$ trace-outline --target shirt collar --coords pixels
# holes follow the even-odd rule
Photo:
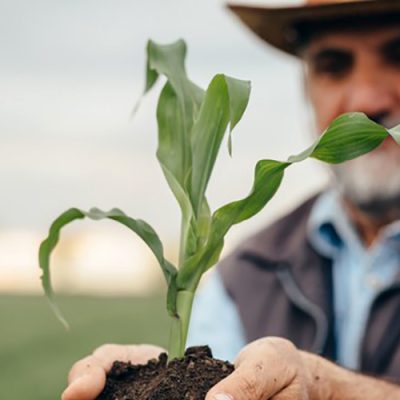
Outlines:
[[[314,248],[323,255],[331,258],[345,247],[351,247],[353,251],[365,252],[365,248],[354,228],[342,205],[341,197],[338,191],[334,189],[329,189],[320,195],[314,204],[307,225],[307,234],[310,241]],[[392,243],[398,248],[400,248],[400,220],[392,223],[385,227],[380,234],[379,243],[385,242]]]

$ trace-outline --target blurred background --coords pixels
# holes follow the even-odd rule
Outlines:
[[[119,207],[131,216],[143,218],[154,227],[164,241],[168,257],[173,260],[176,256],[179,233],[179,212],[155,158],[156,142],[155,108],[160,84],[144,99],[135,118],[131,119],[130,114],[143,89],[146,41],[150,39],[165,43],[184,37],[189,46],[187,68],[192,79],[203,88],[219,72],[252,81],[252,94],[248,109],[233,135],[233,158],[229,157],[224,146],[207,194],[212,208],[246,195],[251,188],[254,164],[261,158],[284,159],[310,145],[313,133],[312,117],[302,90],[302,69],[297,60],[269,48],[247,31],[225,7],[222,0],[117,0],[62,0],[12,1],[0,0],[0,357],[0,391],[7,400],[27,399],[47,400],[59,398],[71,363],[103,342],[151,342],[166,345],[168,335],[162,278],[154,259],[145,246],[128,230],[108,222],[79,221],[66,228],[53,258],[53,276],[60,303],[71,323],[71,331],[66,333],[52,314],[42,295],[37,257],[38,247],[54,218],[71,206],[88,209],[94,205],[103,209]],[[233,229],[227,239],[226,253],[247,236],[317,191],[328,179],[322,166],[308,161],[289,170],[277,196],[257,217]],[[262,1],[271,5],[278,1]]]

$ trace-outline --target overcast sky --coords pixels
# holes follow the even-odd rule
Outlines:
[[[155,106],[160,86],[146,97],[136,117],[131,121],[130,113],[143,88],[144,76],[144,48],[149,38],[166,43],[183,37],[188,43],[188,71],[193,80],[204,87],[217,72],[252,81],[252,94],[247,112],[235,131],[233,139],[233,159],[228,157],[224,148],[209,190],[210,203],[215,208],[223,203],[246,195],[252,184],[253,167],[259,158],[282,158],[304,149],[311,141],[312,127],[301,89],[301,68],[298,61],[266,46],[243,27],[224,7],[222,1],[166,0],[63,0],[9,1],[1,0],[0,8],[0,233],[15,230],[35,231],[43,235],[51,222],[59,213],[71,206],[86,208],[97,206],[106,209],[117,206],[133,216],[146,219],[163,235],[173,239],[178,236],[178,209],[165,183],[154,155],[156,147]],[[256,220],[236,229],[233,236],[241,237],[296,203],[318,187],[325,178],[314,162],[292,168],[277,198]]]

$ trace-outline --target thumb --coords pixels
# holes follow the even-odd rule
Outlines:
[[[230,375],[221,381],[210,390],[206,396],[206,400],[266,400],[270,398],[280,391],[282,387],[282,383],[278,382],[278,378],[272,375],[273,374],[267,371],[274,368],[271,364],[268,368],[263,361],[256,363],[243,363]]]
[[[236,366],[235,371],[212,388],[206,396],[206,400],[265,400],[270,399],[283,390],[292,383],[296,376],[296,368],[295,370],[297,352],[296,348],[291,343],[284,339],[271,337],[258,340],[247,345],[239,354],[235,362]]]
[[[69,386],[64,391],[61,397],[61,400],[93,400],[100,394],[105,384],[106,376],[106,372],[97,359],[93,356],[89,356],[75,363],[69,375]]]

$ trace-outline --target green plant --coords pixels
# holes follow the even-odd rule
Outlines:
[[[182,40],[169,45],[159,45],[151,41],[147,45],[147,65],[145,93],[149,91],[161,75],[166,76],[166,82],[161,91],[157,108],[158,134],[158,145],[157,156],[168,183],[180,207],[182,216],[179,261],[176,267],[164,257],[162,244],[154,229],[142,220],[131,218],[118,209],[105,212],[95,208],[87,212],[74,208],[69,209],[57,218],[51,226],[47,239],[42,242],[39,253],[40,266],[43,270],[42,279],[44,289],[57,316],[66,325],[64,318],[54,302],[50,279],[49,258],[58,241],[61,228],[72,221],[86,217],[96,220],[107,218],[118,222],[132,230],[145,241],[159,262],[168,286],[167,308],[172,320],[169,350],[170,359],[182,357],[184,352],[194,294],[204,272],[218,261],[224,242],[224,237],[232,226],[257,214],[274,195],[280,185],[286,168],[309,157],[330,163],[338,163],[355,158],[376,148],[391,134],[399,143],[399,132],[394,129],[389,131],[359,113],[345,114],[335,119],[322,136],[308,149],[297,155],[289,157],[287,161],[263,160],[256,163],[253,186],[249,195],[243,199],[226,204],[212,213],[207,202],[206,189],[225,134],[229,127],[228,148],[231,153],[231,132],[241,118],[247,106],[250,93],[250,83],[219,74],[214,77],[205,92],[189,80],[185,68],[186,44]]]

